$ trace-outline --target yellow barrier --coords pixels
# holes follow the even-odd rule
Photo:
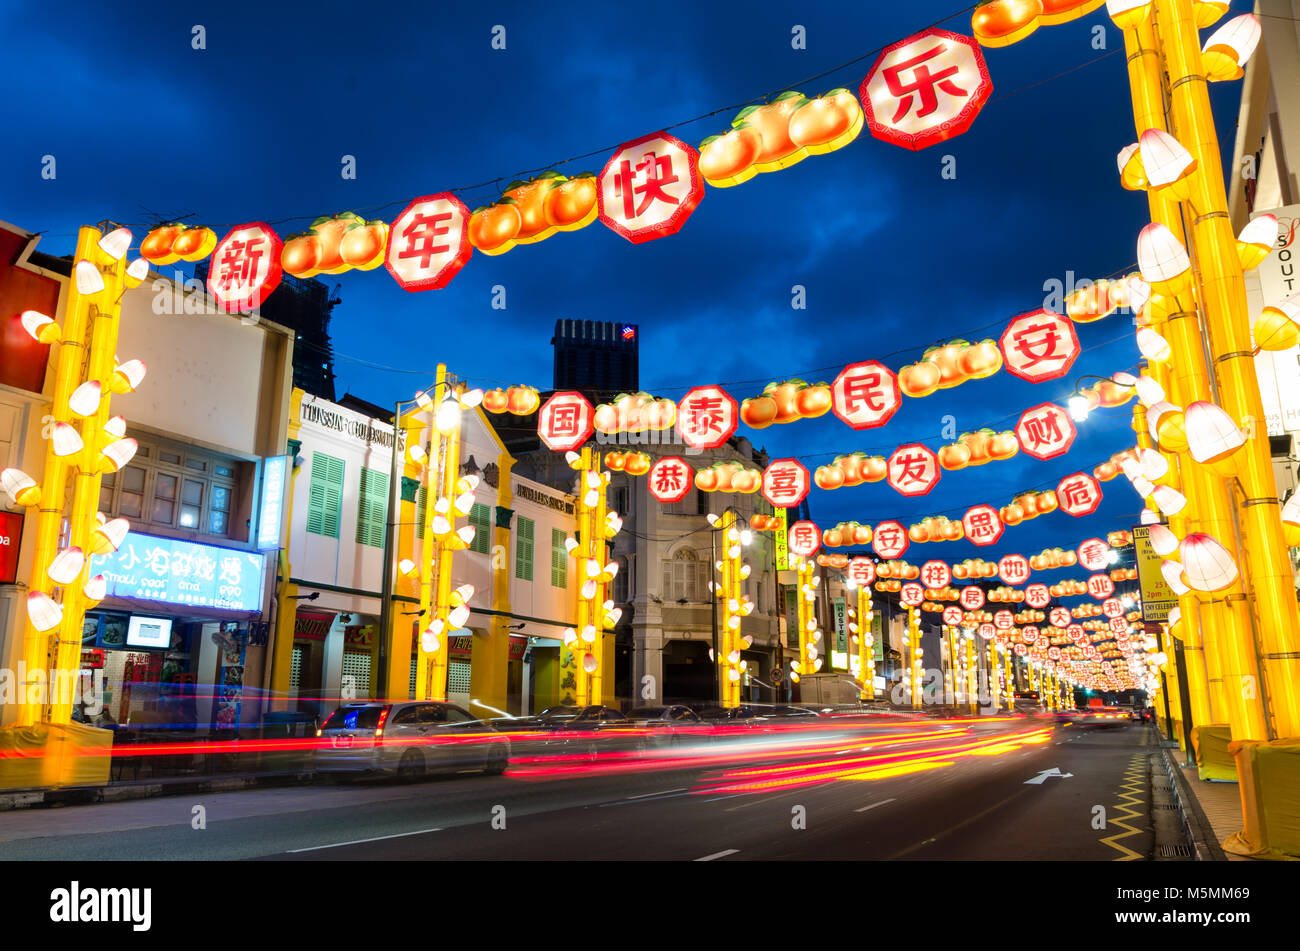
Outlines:
[[[1223,844],[1225,851],[1235,854],[1268,859],[1300,859],[1300,739],[1284,739],[1265,743],[1251,740],[1234,741],[1227,748],[1236,761],[1243,807],[1243,829],[1231,835]]]
[[[101,785],[109,782],[112,739],[111,731],[73,722],[65,724],[39,724],[28,726],[12,726],[0,729],[0,789],[46,788],[75,785]]]
[[[1192,727],[1192,738],[1199,779],[1204,780],[1212,780],[1238,782],[1237,766],[1229,747],[1232,740],[1230,724],[1213,724]]]

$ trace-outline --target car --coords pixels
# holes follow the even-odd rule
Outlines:
[[[615,708],[604,705],[589,705],[584,707],[549,708],[537,716],[537,728],[541,733],[540,751],[550,754],[576,752],[593,759],[603,752],[641,750],[645,748],[646,730]]]
[[[315,732],[321,743],[316,751],[315,768],[318,773],[392,773],[407,780],[432,772],[451,772],[480,769],[492,775],[505,771],[510,754],[510,743],[490,722],[477,719],[457,705],[445,702],[419,701],[397,702],[363,701],[343,704],[333,711]]]
[[[1117,706],[1096,706],[1088,709],[1084,718],[1079,721],[1083,725],[1101,728],[1114,728],[1126,726],[1130,721],[1129,711]]]
[[[821,714],[818,710],[787,704],[779,704],[760,708],[756,712],[757,718],[763,720],[793,718],[818,718]]]
[[[723,726],[751,724],[757,721],[758,712],[755,708],[744,705],[734,707],[708,706],[697,709],[698,716],[706,725],[715,726]]]
[[[701,732],[703,722],[698,714],[688,706],[678,704],[662,706],[646,706],[634,708],[627,713],[628,720],[637,726],[649,729],[648,746],[675,746],[692,734]]]

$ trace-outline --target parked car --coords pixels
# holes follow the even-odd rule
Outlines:
[[[647,730],[643,726],[632,721],[619,710],[603,705],[589,705],[584,707],[551,708],[536,717],[542,734],[539,751],[547,754],[576,752],[593,759],[603,752],[624,752],[644,749]]]
[[[328,716],[316,733],[322,742],[316,753],[315,768],[320,773],[348,772],[393,773],[402,778],[414,778],[429,772],[446,772],[479,769],[491,774],[503,773],[510,755],[510,743],[490,722],[479,720],[454,704],[443,702],[413,701],[405,702],[356,702],[342,705]]]

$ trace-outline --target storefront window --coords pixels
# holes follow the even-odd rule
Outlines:
[[[141,445],[134,459],[119,472],[103,475],[98,508],[105,513],[153,524],[229,537],[230,513],[237,483],[235,466],[229,462],[197,452]]]

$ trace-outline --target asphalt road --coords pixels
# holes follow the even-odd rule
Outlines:
[[[1152,856],[1148,758],[1153,749],[1151,728],[1134,724],[1111,729],[1057,727],[1039,720],[1014,718],[991,722],[952,721],[881,725],[852,722],[663,751],[648,758],[619,753],[542,760],[518,755],[505,776],[462,775],[403,785],[388,782],[267,789],[0,813],[0,860],[518,860],[522,859],[613,860],[1130,860]]]

